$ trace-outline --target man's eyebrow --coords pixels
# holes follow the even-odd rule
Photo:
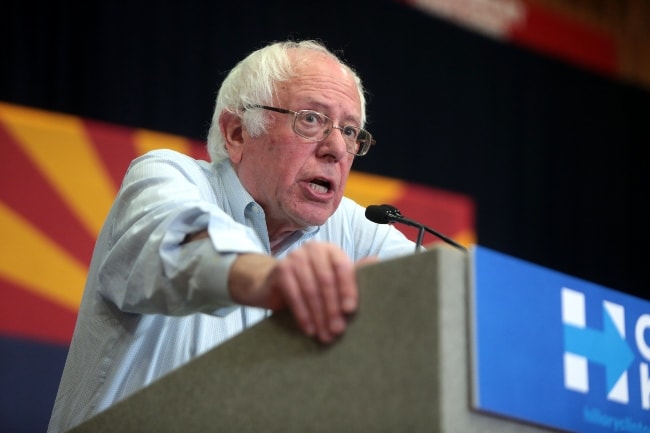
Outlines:
[[[331,118],[330,112],[330,106],[324,103],[315,101],[308,101],[308,106],[313,107],[309,109],[321,112]],[[354,124],[354,126],[360,127],[361,124],[360,117],[353,114],[346,114],[342,119],[343,125],[347,125]]]

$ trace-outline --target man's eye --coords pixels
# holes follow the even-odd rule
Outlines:
[[[346,136],[355,138],[357,135],[357,130],[356,128],[351,126],[347,126],[342,129],[343,134]]]
[[[303,117],[303,121],[306,123],[311,124],[319,124],[323,123],[323,122],[320,116],[319,117],[317,113],[305,113]]]

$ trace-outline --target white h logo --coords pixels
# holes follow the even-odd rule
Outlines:
[[[589,390],[588,361],[596,362],[605,366],[607,380],[608,400],[626,404],[629,400],[627,368],[632,361],[633,357],[625,340],[625,311],[622,306],[608,301],[603,301],[603,330],[598,330],[587,328],[586,323],[585,298],[583,293],[563,287],[562,292],[562,318],[564,325],[564,380],[565,388],[586,394]]]

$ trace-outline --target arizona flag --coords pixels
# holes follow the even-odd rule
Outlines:
[[[172,135],[98,122],[74,116],[0,103],[0,339],[0,431],[44,431],[47,425],[74,325],[95,240],[129,163],[136,157],[154,148],[169,148],[203,159],[209,158],[203,143]],[[389,178],[352,171],[345,194],[363,205],[388,203],[397,207],[408,217],[419,221],[467,245],[475,242],[473,202],[465,196]],[[413,240],[417,234],[415,229],[400,227]],[[425,237],[425,243],[436,241]]]

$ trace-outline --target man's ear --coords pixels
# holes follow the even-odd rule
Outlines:
[[[225,139],[225,146],[232,162],[232,163],[236,164],[240,162],[242,157],[244,140],[243,133],[243,125],[240,117],[236,114],[226,110],[221,113],[219,120],[219,125],[222,133]]]

